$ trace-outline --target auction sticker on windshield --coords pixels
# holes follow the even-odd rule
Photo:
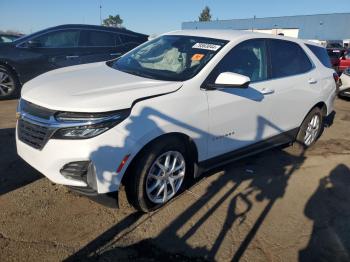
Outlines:
[[[199,61],[206,55],[202,54],[194,54],[191,59],[193,61]]]
[[[197,43],[191,48],[203,49],[212,51],[216,51],[222,46],[213,44],[201,43]]]

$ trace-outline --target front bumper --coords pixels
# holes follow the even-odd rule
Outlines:
[[[68,188],[71,192],[86,196],[86,197],[95,202],[104,206],[111,208],[119,208],[119,201],[118,192],[113,192],[102,194],[97,193],[97,192],[89,187],[76,187],[68,186]]]
[[[16,131],[16,141],[17,151],[20,157],[52,181],[52,182],[68,186],[83,188],[91,188],[99,194],[117,191],[121,182],[122,177],[129,164],[132,159],[133,153],[132,151],[138,148],[135,142],[124,132],[117,126],[96,137],[82,140],[68,140],[52,139],[48,140],[45,146],[40,150],[22,142],[18,137],[18,131]],[[85,180],[81,180],[68,178],[61,174],[60,170],[67,164],[73,162],[79,161],[90,161],[94,168],[94,174],[92,174],[94,181],[89,183]],[[117,174],[118,167],[126,155],[130,155],[122,170]]]

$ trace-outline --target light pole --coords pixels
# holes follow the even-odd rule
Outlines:
[[[253,19],[252,32],[254,32],[255,23],[256,17],[256,15],[254,15]]]
[[[100,21],[100,25],[102,25],[102,16],[101,13],[102,7],[101,3],[99,7]]]

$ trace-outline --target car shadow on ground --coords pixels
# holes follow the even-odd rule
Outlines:
[[[8,128],[6,129],[0,129],[0,192],[0,196],[24,186],[37,180],[43,177],[42,175],[27,164],[19,157],[16,151],[15,138],[15,128]]]
[[[205,192],[192,203],[183,203],[184,207],[161,230],[156,236],[144,237],[139,241],[125,246],[125,241],[119,241],[123,236],[122,231],[127,227],[136,228],[142,215],[138,213],[129,216],[103,233],[67,259],[67,261],[83,260],[88,261],[164,261],[202,261],[206,260],[211,261],[216,259],[227,235],[232,231],[234,224],[236,229],[243,225],[246,219],[253,209],[254,203],[261,203],[264,207],[253,223],[245,236],[240,238],[233,248],[229,260],[238,261],[242,258],[262,224],[273,207],[276,201],[284,197],[290,177],[298,170],[306,158],[304,148],[299,145],[287,150],[280,147],[236,162],[232,165],[227,165],[222,168],[214,170],[205,174],[203,179],[211,177],[219,171],[224,171],[224,175],[219,176],[210,184],[204,188]],[[228,208],[220,227],[212,228],[215,239],[209,243],[202,243],[203,246],[195,247],[188,244],[189,239],[205,229],[206,224],[219,208]],[[210,137],[210,134],[151,109],[147,108],[141,112],[140,116],[145,124],[151,126],[151,130],[158,127],[153,120],[156,117],[195,132],[199,138]],[[272,128],[281,133],[281,129],[260,115],[257,119],[257,129],[255,141],[260,141],[266,128]],[[243,143],[248,142],[225,137],[221,143]],[[98,150],[112,152],[118,148],[107,148],[102,147],[91,155],[98,154]],[[136,119],[132,119],[127,128],[132,133]],[[172,205],[176,201],[181,201],[182,195],[166,205]],[[185,227],[186,221],[194,221],[190,227]],[[246,172],[246,166],[252,167],[253,172]],[[222,194],[223,187],[227,192]],[[185,190],[184,195],[190,190]],[[154,213],[162,212],[162,209]],[[182,232],[180,236],[177,232]],[[332,121],[327,125],[331,125]]]
[[[203,179],[207,178],[222,170],[225,174],[215,179],[211,185],[207,187],[204,194],[175,218],[155,238],[149,238],[128,246],[118,247],[118,239],[114,238],[124,227],[137,222],[141,215],[137,213],[128,217],[102,234],[68,259],[67,261],[83,260],[88,261],[111,261],[115,259],[119,261],[135,260],[150,261],[210,261],[214,260],[226,236],[234,224],[243,224],[249,213],[253,208],[252,198],[259,202],[263,201],[267,203],[248,233],[237,248],[232,258],[233,261],[239,261],[276,201],[284,196],[290,176],[298,169],[305,159],[304,153],[302,149],[286,151],[279,148],[259,154],[212,171],[204,175]],[[187,244],[188,240],[203,227],[208,219],[226,202],[229,201],[227,213],[221,228],[216,230],[216,239],[211,248],[206,247],[194,248]],[[204,209],[209,201],[214,201],[194,224],[189,230],[180,237],[177,232],[182,231],[185,221],[191,220],[199,211]],[[228,185],[232,185],[226,192],[218,198],[219,191]],[[174,252],[160,248],[166,244],[177,248],[171,248]],[[253,169],[254,173],[246,173],[246,167]],[[244,183],[249,183],[244,189],[237,190]],[[181,201],[181,196],[173,201]],[[127,251],[126,257],[120,257]],[[240,209],[236,206],[240,203]]]

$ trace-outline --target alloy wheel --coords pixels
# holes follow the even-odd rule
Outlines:
[[[169,151],[164,153],[157,158],[152,165],[147,175],[146,182],[146,192],[148,197],[151,202],[158,204],[162,204],[166,202],[170,199],[177,193],[181,186],[185,177],[186,165],[185,159],[181,153],[177,151]]]
[[[308,124],[305,134],[304,138],[304,142],[306,146],[308,146],[310,145],[316,140],[319,133],[320,127],[320,116],[316,114],[316,115],[313,116]]]
[[[1,71],[0,74],[0,97],[3,96],[7,96],[13,92],[15,88],[15,82],[13,78],[6,72]]]

